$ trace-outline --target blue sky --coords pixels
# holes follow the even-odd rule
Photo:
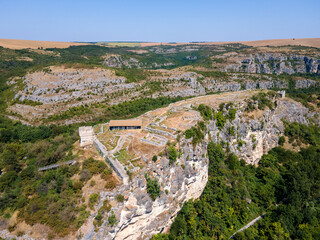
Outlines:
[[[38,0],[0,0],[0,38],[61,41],[145,41],[168,42],[173,41],[178,42],[201,41],[231,41],[288,38],[303,38],[320,37],[320,0],[223,0],[218,1],[196,0],[192,1],[170,0],[154,1],[139,0],[117,0],[113,1],[105,0],[63,0],[42,1]]]

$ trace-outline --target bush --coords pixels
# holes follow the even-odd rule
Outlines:
[[[234,126],[230,126],[232,127],[228,127],[227,132],[228,130],[228,134],[232,135],[230,136],[235,136],[235,130]]]
[[[108,217],[108,219],[109,225],[114,226],[115,225],[117,221],[116,217],[114,213],[112,213],[112,215]]]
[[[96,182],[93,180],[90,181],[90,186],[92,187],[96,185]]]
[[[195,134],[193,130],[193,128],[189,129],[188,128],[185,132],[185,136],[187,140],[188,139],[192,138]]]
[[[170,165],[171,165],[176,161],[177,157],[177,152],[175,147],[173,146],[169,146],[168,148],[169,164]]]
[[[73,188],[76,190],[81,190],[83,186],[83,183],[80,181],[75,181],[73,184]]]
[[[97,204],[100,198],[100,195],[95,193],[96,194],[91,194],[89,198],[89,207],[92,209],[94,209],[94,204],[95,206],[96,202]]]
[[[218,129],[219,127],[219,131],[220,129],[221,131],[224,126],[226,122],[225,116],[223,115],[222,111],[217,112],[214,116],[215,120],[216,118]]]
[[[152,159],[153,162],[156,162],[157,160],[157,156],[155,154]]]
[[[228,112],[227,118],[231,121],[233,121],[234,120],[236,115],[237,109],[233,108],[230,108]]]
[[[205,120],[211,120],[213,116],[213,112],[211,108],[209,106],[202,104],[200,104],[197,109],[200,113],[200,114],[203,118]]]
[[[83,162],[83,169],[87,169],[89,170],[91,175],[101,174],[107,167],[107,165],[102,161],[95,160],[91,157]]]
[[[188,139],[193,138],[192,141],[192,142],[194,145],[198,143],[204,139],[204,131],[206,130],[205,123],[201,121],[202,122],[198,122],[198,123],[195,127],[189,128],[191,129],[186,130],[184,134],[187,140]]]
[[[156,179],[151,179],[147,174],[145,177],[147,181],[147,191],[153,201],[158,197],[160,196],[160,187],[158,183],[158,180]]]
[[[116,197],[117,202],[123,202],[124,200],[124,196],[120,194],[117,194]]]
[[[91,178],[92,175],[91,174],[89,170],[87,169],[83,169],[80,173],[80,181],[86,182],[87,181]]]
[[[281,146],[283,146],[285,142],[285,137],[283,136],[281,136],[278,141],[278,144]]]
[[[223,111],[224,107],[225,107],[225,103],[220,103],[219,106],[219,111]]]
[[[147,76],[147,72],[145,70],[134,68],[124,68],[120,69],[117,69],[115,70],[116,76],[123,76],[127,79],[126,82],[129,83],[136,82],[140,82],[141,80],[145,80]]]

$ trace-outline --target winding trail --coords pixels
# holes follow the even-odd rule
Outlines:
[[[259,220],[265,216],[267,214],[265,213],[256,218],[251,221],[243,227],[234,233],[232,235],[229,239],[233,239],[234,235],[235,235],[240,232],[245,230],[254,224]]]

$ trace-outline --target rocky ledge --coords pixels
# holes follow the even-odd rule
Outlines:
[[[257,73],[270,74],[280,74],[285,73],[289,74],[300,73],[305,73],[320,74],[320,60],[312,57],[293,54],[269,53],[257,53],[244,56],[236,63],[238,64],[233,64],[226,66],[225,70],[235,72]]]

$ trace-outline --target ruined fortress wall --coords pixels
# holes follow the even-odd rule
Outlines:
[[[108,157],[108,152],[104,145],[100,142],[96,136],[94,136],[93,141],[93,143],[96,148],[99,152],[106,160],[123,181],[124,184],[128,184],[129,178],[124,168],[121,164],[121,163],[109,156]]]

